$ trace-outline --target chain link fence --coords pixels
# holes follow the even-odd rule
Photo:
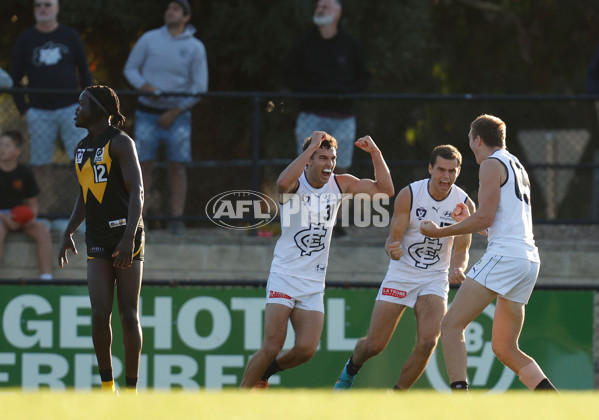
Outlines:
[[[478,182],[478,167],[468,146],[469,123],[478,115],[485,113],[497,115],[507,123],[507,148],[525,164],[531,178],[533,214],[536,223],[599,223],[599,123],[594,98],[586,96],[398,95],[366,94],[340,97],[329,96],[324,99],[351,99],[356,119],[356,137],[370,134],[381,150],[390,167],[397,192],[410,182],[427,176],[428,157],[433,147],[440,144],[453,144],[461,151],[464,159],[462,172],[457,182],[476,201]],[[210,92],[192,109],[192,161],[187,165],[188,189],[183,219],[189,226],[207,223],[204,207],[210,199],[221,192],[232,190],[258,190],[276,199],[275,181],[279,173],[297,155],[296,128],[309,136],[315,127],[295,127],[302,102],[322,100],[323,96],[258,92]],[[60,141],[55,141],[55,149],[49,174],[42,180],[44,191],[40,198],[45,218],[68,218],[78,191],[70,152],[66,152]],[[152,189],[148,193],[146,218],[152,228],[162,227],[170,218],[170,184],[165,152],[161,146],[154,169]],[[20,129],[26,139],[22,161],[28,163],[34,150],[29,149],[27,124],[15,108],[9,89],[0,92],[0,129]],[[120,90],[121,107],[127,119],[124,130],[133,136],[135,108],[138,92]],[[372,177],[372,167],[369,155],[355,148],[350,172],[359,177]]]

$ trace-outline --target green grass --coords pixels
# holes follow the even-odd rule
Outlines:
[[[473,392],[466,394],[446,394],[418,391],[403,393],[388,391],[356,391],[336,393],[329,390],[298,390],[228,391],[172,392],[141,392],[137,395],[122,393],[119,397],[99,392],[4,392],[0,394],[0,405],[3,419],[55,419],[59,420],[76,419],[148,419],[266,419],[270,420],[313,419],[358,419],[362,420],[395,418],[408,419],[473,419],[480,420],[497,419],[506,420],[527,419],[574,419],[579,420],[599,418],[599,392],[534,393],[527,391],[498,394],[485,394]]]

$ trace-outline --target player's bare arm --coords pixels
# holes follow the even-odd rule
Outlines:
[[[305,168],[314,152],[318,150],[323,140],[326,140],[326,133],[322,131],[314,131],[311,137],[311,141],[308,148],[301,154],[282,171],[277,180],[277,187],[279,194],[291,193],[297,189],[298,180]]]
[[[78,254],[73,238],[73,234],[85,219],[85,208],[84,201],[81,190],[80,191],[76,200],[68,223],[63,234],[63,237],[58,257],[58,264],[61,269],[68,263],[67,251],[70,250],[76,255]]]
[[[401,243],[404,234],[409,224],[410,217],[411,191],[409,187],[404,187],[397,196],[394,203],[394,209],[392,219],[390,225],[390,232],[385,244],[385,251],[390,258],[394,260],[399,260],[403,254]]]
[[[348,174],[337,175],[337,180],[343,193],[355,194],[362,193],[366,193],[372,197],[377,194],[385,194],[389,197],[393,196],[395,192],[389,169],[382,155],[381,151],[370,136],[364,136],[355,142],[356,147],[360,148],[371,155],[374,168],[374,180],[370,179],[359,179],[352,175]]]
[[[421,233],[429,237],[437,238],[478,232],[486,230],[493,223],[499,202],[501,186],[506,176],[504,165],[495,159],[486,159],[480,164],[479,178],[480,182],[479,193],[479,208],[470,216],[459,222],[446,227],[439,227],[434,222],[427,220],[421,222]]]
[[[449,275],[449,280],[450,284],[461,284],[466,278],[465,273],[469,259],[469,250],[472,238],[471,234],[465,234],[454,237],[453,252],[450,264]],[[471,199],[467,198],[466,203],[460,203],[459,206],[463,208],[463,213],[471,214],[475,212],[475,206]]]
[[[113,139],[112,152],[119,161],[124,183],[126,188],[129,193],[129,202],[126,228],[122,239],[117,246],[113,254],[115,259],[113,265],[119,268],[124,268],[132,265],[134,246],[134,239],[140,217],[142,212],[144,197],[143,184],[141,170],[138,160],[135,146],[131,138],[124,135],[118,135]]]

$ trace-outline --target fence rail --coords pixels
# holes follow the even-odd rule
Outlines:
[[[531,177],[534,219],[536,223],[568,223],[599,224],[599,152],[598,95],[491,95],[381,94],[329,95],[297,94],[278,92],[206,92],[192,111],[192,160],[187,169],[189,181],[188,196],[183,219],[190,224],[207,222],[204,210],[206,203],[218,193],[235,189],[249,189],[275,196],[274,182],[278,174],[296,155],[295,134],[297,116],[304,100],[352,100],[357,122],[357,136],[368,134],[375,139],[389,164],[397,191],[413,180],[428,176],[427,167],[428,156],[435,145],[449,143],[459,148],[464,156],[463,169],[457,183],[476,200],[478,184],[478,168],[468,147],[467,135],[470,121],[484,112],[499,115],[508,125],[507,147],[525,163]],[[56,142],[51,178],[52,184],[50,194],[45,195],[44,217],[52,218],[68,218],[77,190],[69,154]],[[161,149],[154,171],[155,182],[148,194],[148,220],[169,221],[169,177],[164,151]],[[0,89],[0,128],[5,129],[18,129],[27,134],[25,119],[19,117],[10,94],[73,94],[73,91],[32,89]],[[136,98],[142,94],[138,91],[122,90],[118,92],[127,122],[124,129],[133,136]],[[350,172],[361,177],[372,177],[371,161],[367,155],[357,149]],[[25,147],[23,159],[26,163],[34,152]],[[305,126],[306,138],[315,128]],[[163,93],[167,95],[184,95],[179,93]]]

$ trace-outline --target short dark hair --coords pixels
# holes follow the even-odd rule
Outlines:
[[[13,142],[17,148],[22,148],[23,142],[23,137],[20,131],[16,130],[5,130],[2,134],[3,138],[5,136],[11,138]]]
[[[174,2],[175,3],[179,4],[182,8],[184,12],[184,15],[191,15],[191,8],[189,2],[186,0],[171,0],[167,3],[169,4]]]
[[[495,147],[506,148],[506,124],[499,118],[488,114],[484,114],[479,116],[472,122],[470,126],[473,138],[480,136],[484,144],[490,147]]]
[[[435,147],[432,152],[430,156],[429,162],[432,167],[434,167],[438,156],[444,159],[451,160],[457,160],[458,167],[460,167],[462,163],[462,156],[458,149],[452,145],[447,144],[445,145],[440,145]]]
[[[334,149],[336,150],[338,149],[338,145],[337,141],[334,137],[329,134],[326,134],[325,140],[321,141],[320,148],[330,149]],[[307,150],[311,142],[311,137],[307,137],[304,141],[302,148],[303,152]]]

